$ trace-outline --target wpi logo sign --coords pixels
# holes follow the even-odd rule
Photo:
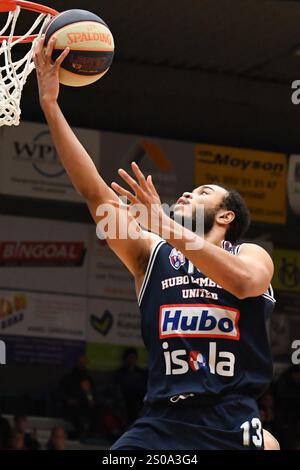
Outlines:
[[[45,177],[51,178],[55,178],[59,177],[65,173],[64,169],[61,165],[58,158],[55,147],[52,143],[49,131],[45,130],[37,134],[31,141],[25,142],[14,141],[15,159],[28,162],[32,164],[32,166],[36,172]]]
[[[223,338],[239,340],[240,334],[238,326],[239,312],[237,309],[215,305],[203,304],[183,304],[179,305],[164,305],[160,307],[159,330],[159,334],[161,339],[176,337],[198,337]]]

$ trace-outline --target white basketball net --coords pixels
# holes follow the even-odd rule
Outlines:
[[[34,64],[32,59],[33,45],[31,45],[30,49],[20,60],[14,60],[12,56],[14,51],[13,48],[23,40],[33,34],[41,35],[44,26],[53,16],[43,13],[39,14],[35,21],[28,31],[19,39],[13,41],[14,32],[21,9],[18,5],[15,11],[7,12],[7,20],[5,26],[0,31],[0,36],[4,35],[9,36],[7,41],[0,42],[0,126],[7,125],[19,125],[21,112],[20,105],[21,96],[23,88],[28,76],[34,68]]]

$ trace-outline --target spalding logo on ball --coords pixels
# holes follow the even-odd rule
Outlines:
[[[63,62],[60,68],[59,77],[60,83],[71,86],[82,86],[90,84],[101,78],[108,70],[112,62],[114,54],[114,40],[111,32],[105,22],[98,16],[88,11],[77,9],[71,9],[63,12],[54,17],[46,27],[44,32],[45,36],[45,47],[54,33],[57,39],[52,56],[54,61],[66,47],[70,47],[70,52]]]

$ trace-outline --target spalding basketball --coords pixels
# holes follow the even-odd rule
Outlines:
[[[51,20],[44,31],[45,37],[45,47],[50,39],[55,33],[56,39],[55,48],[52,55],[54,61],[66,47],[70,47],[70,52],[61,65],[59,75],[60,83],[70,86],[82,86],[90,84],[101,78],[108,70],[112,62],[114,54],[114,39],[106,23],[98,16],[88,11],[77,9],[72,9],[60,13]]]

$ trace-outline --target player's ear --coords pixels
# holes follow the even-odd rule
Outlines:
[[[222,209],[217,213],[216,218],[216,222],[221,225],[229,225],[235,218],[235,214],[234,212],[229,210]]]

